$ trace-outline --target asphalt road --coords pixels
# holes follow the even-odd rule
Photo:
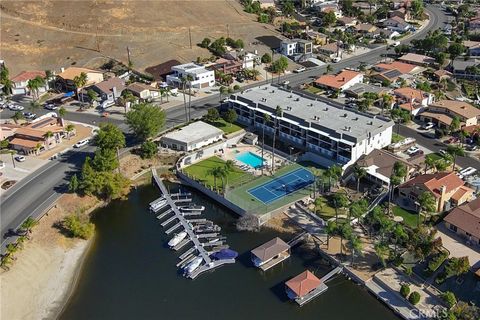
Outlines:
[[[72,172],[78,171],[86,155],[94,150],[94,146],[89,146],[82,149],[69,152],[60,159],[52,161],[27,177],[2,194],[0,208],[2,243],[1,247],[2,253],[8,240],[12,240],[10,230],[15,230],[29,216],[37,217],[52,205],[66,189],[66,185]],[[348,67],[356,67],[363,62],[367,64],[377,62],[388,52],[384,47],[372,49],[369,53],[347,59],[332,65],[335,71]],[[423,37],[428,31],[443,27],[447,19],[444,12],[435,7],[427,6],[431,18],[429,23],[425,28],[401,43],[408,43],[414,39]],[[97,124],[101,122],[112,122],[118,125],[126,132],[127,129],[123,121],[110,118],[103,118],[94,114],[78,112],[67,112],[65,119],[90,124]],[[219,96],[215,94],[198,100],[192,103],[191,115],[192,119],[201,117],[211,108],[219,105]],[[310,69],[302,73],[282,76],[280,81],[288,80],[293,87],[309,81],[323,73],[327,66]],[[167,129],[185,122],[184,106],[179,106],[167,110]],[[3,118],[11,117],[14,113],[5,109],[0,115]],[[461,158],[458,163],[462,165],[464,161],[469,163],[475,160],[468,158]],[[479,162],[473,162],[468,166],[480,167]],[[253,87],[266,83],[266,82],[249,85],[245,88]],[[40,115],[49,111],[39,110],[35,112]],[[416,133],[404,133],[408,136],[415,137]],[[425,141],[426,146],[435,141]],[[127,144],[132,142],[127,135]],[[424,141],[419,138],[419,143],[423,145]]]

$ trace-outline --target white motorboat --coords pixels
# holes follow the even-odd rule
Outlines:
[[[166,199],[162,199],[157,201],[156,201],[150,205],[150,209],[153,211],[157,211],[167,204],[167,200]]]
[[[186,211],[202,211],[206,208],[204,206],[198,205],[191,205],[187,206],[180,206],[179,208],[180,210],[185,212]]]
[[[210,243],[214,243],[220,240],[218,239],[220,238],[213,238],[215,239],[211,239],[211,240],[207,242]]]
[[[190,274],[194,271],[199,267],[203,260],[203,258],[201,257],[197,257],[194,259],[185,266],[184,270],[186,275]]]
[[[187,232],[183,231],[174,236],[168,243],[169,247],[173,247],[177,245],[179,243],[187,236]]]

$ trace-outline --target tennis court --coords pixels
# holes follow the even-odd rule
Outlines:
[[[256,187],[249,189],[248,193],[265,204],[268,204],[296,191],[304,188],[314,182],[314,176],[310,171],[304,168],[300,168],[291,172],[290,172]]]

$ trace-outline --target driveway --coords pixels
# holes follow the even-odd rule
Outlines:
[[[469,259],[470,264],[473,268],[473,270],[480,268],[480,247],[475,248],[471,246],[466,246],[466,240],[460,237],[447,229],[443,223],[442,223],[437,226],[438,234],[441,237],[443,245],[450,253],[450,257],[458,257],[456,258],[467,256]]]

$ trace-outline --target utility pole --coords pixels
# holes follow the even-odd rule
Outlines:
[[[192,38],[191,33],[191,29],[189,26],[189,39],[190,49],[192,49]]]
[[[100,52],[100,50],[98,38],[98,25],[97,23],[96,28],[95,40],[96,44],[97,52]]]
[[[227,38],[231,37],[229,35],[229,24],[226,24],[227,34]]]
[[[131,59],[130,50],[128,46],[127,45],[127,50],[128,64],[129,69],[131,66]]]

